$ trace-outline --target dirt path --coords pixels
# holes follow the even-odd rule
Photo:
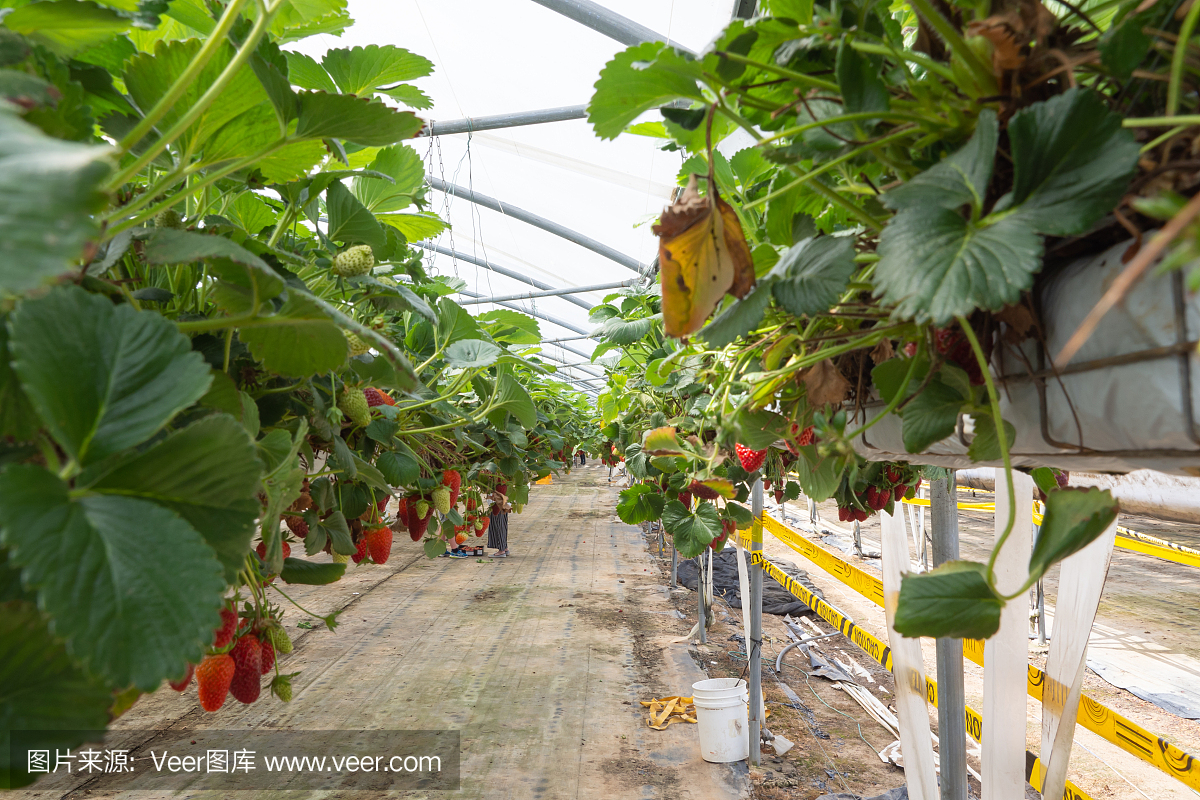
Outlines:
[[[345,579],[330,587],[290,587],[294,600],[320,614],[347,605],[336,631],[300,629],[305,617],[293,609],[285,617],[297,646],[280,667],[299,674],[290,705],[267,697],[248,707],[229,699],[222,711],[209,715],[199,710],[194,689],[181,696],[164,688],[144,698],[116,724],[122,728],[434,729],[460,730],[462,790],[454,797],[553,800],[560,798],[683,798],[726,800],[748,796],[745,765],[713,765],[701,761],[695,725],[677,724],[660,733],[646,728],[639,700],[671,694],[690,694],[691,683],[704,677],[683,644],[669,644],[691,627],[675,613],[639,529],[622,524],[613,514],[618,489],[605,479],[606,471],[598,466],[579,469],[547,486],[536,486],[523,514],[510,517],[511,559],[425,559],[412,542],[398,540],[389,565],[352,568]],[[72,797],[117,797],[98,783]],[[62,792],[30,791],[11,796],[60,797]],[[267,797],[269,793],[238,793],[248,800]],[[216,797],[192,790],[173,796]]]

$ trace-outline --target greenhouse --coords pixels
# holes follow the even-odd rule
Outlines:
[[[6,0],[0,12],[0,791],[13,798],[440,798],[736,800],[1187,800],[1200,789],[1200,1],[1163,0]]]

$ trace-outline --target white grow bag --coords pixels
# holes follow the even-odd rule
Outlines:
[[[1019,347],[1036,371],[1031,378],[1027,366],[1011,352],[1011,346],[997,347],[993,356],[993,376],[1007,376],[1000,388],[1002,417],[1017,428],[1011,457],[1015,466],[1051,466],[1071,470],[1118,473],[1147,469],[1176,474],[1200,475],[1200,439],[1194,423],[1200,362],[1196,352],[1196,337],[1200,330],[1200,301],[1186,295],[1180,274],[1150,275],[1137,284],[1122,305],[1111,310],[1062,375],[1061,382],[1045,368],[1123,269],[1122,257],[1131,242],[1123,242],[1096,256],[1076,260],[1051,279],[1041,295],[1047,352],[1031,339]],[[856,451],[868,459],[905,461],[954,468],[1002,466],[1000,462],[973,462],[965,455],[973,434],[970,418],[960,418],[958,432],[918,455],[905,452],[899,417],[892,415],[853,440]],[[864,412],[869,420],[880,413],[883,404],[875,404]],[[860,426],[852,421],[847,432]]]

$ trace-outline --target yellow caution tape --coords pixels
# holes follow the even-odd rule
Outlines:
[[[1115,546],[1187,566],[1200,568],[1200,551],[1119,526]],[[970,503],[958,502],[959,510],[970,510],[995,513],[995,503]],[[927,507],[931,504],[929,499],[914,498],[902,500],[904,504]],[[1043,515],[1035,511],[1032,516],[1035,524],[1042,525]]]
[[[552,475],[548,475],[541,479],[536,480],[535,483],[537,485],[547,485],[552,483]]]
[[[1188,753],[1172,743],[1147,731],[1140,726],[1083,693],[1076,721],[1089,730],[1194,789],[1200,790],[1200,757]],[[891,671],[891,650],[875,637],[859,628],[823,600],[817,598],[801,585],[755,552],[751,554],[753,563],[763,563],[765,568],[775,579],[884,667]],[[769,515],[765,515],[765,529],[807,558],[806,550],[816,550],[821,560],[809,559],[842,581],[842,575],[855,573],[854,581],[843,582],[881,607],[883,603],[882,581],[811,542]],[[1034,665],[1028,665],[1027,692],[1040,702],[1046,675]],[[984,646],[981,640],[963,640],[964,656],[980,666],[984,666]],[[973,732],[971,712],[967,714],[967,729],[976,739],[982,729],[979,721]],[[826,568],[825,562],[836,566],[837,570]],[[792,543],[804,543],[804,550]],[[927,679],[929,685],[937,686]]]

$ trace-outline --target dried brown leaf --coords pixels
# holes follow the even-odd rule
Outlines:
[[[802,379],[806,387],[809,404],[815,407],[822,407],[830,403],[839,404],[848,396],[851,385],[841,373],[831,359],[825,359],[806,371]]]
[[[892,344],[890,340],[884,339],[870,352],[870,356],[874,364],[877,365],[893,358],[895,354]]]

